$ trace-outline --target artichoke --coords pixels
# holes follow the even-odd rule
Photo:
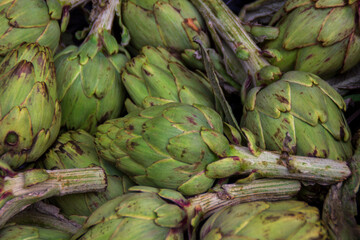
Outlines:
[[[39,0],[2,0],[0,3],[0,27],[0,55],[4,55],[12,49],[16,47],[23,42],[35,42],[41,45],[49,47],[53,52],[57,48],[60,38],[60,29],[58,21],[61,17],[62,12],[62,8],[59,2],[54,0],[49,1]]]
[[[63,134],[58,138],[53,148],[51,148],[43,162],[46,169],[60,169],[83,168],[97,166],[103,168],[107,176],[106,178],[107,186],[106,190],[104,192],[94,193],[88,193],[67,195],[60,197],[53,198],[51,201],[61,208],[62,212],[67,216],[72,215],[88,216],[96,209],[108,200],[112,199],[125,193],[129,187],[133,185],[129,178],[123,174],[113,166],[99,157],[96,150],[93,136],[83,130],[79,130],[77,131],[70,131]]]
[[[283,75],[282,79],[263,88],[254,88],[250,90],[245,102],[243,115],[241,121],[241,126],[248,129],[255,135],[257,144],[263,149],[278,151],[282,151],[298,155],[341,160],[346,160],[350,158],[352,154],[351,133],[344,116],[341,110],[345,110],[346,106],[342,97],[326,82],[313,74],[297,71],[292,71]]]
[[[228,206],[215,213],[206,221],[201,230],[200,235],[200,240],[243,239],[299,239],[303,240],[308,239],[328,239],[327,233],[320,220],[318,209],[310,206],[304,202],[289,200],[290,201],[266,202],[252,202],[240,204],[232,206]]]
[[[131,61],[127,62],[121,73],[121,78],[126,89],[130,97],[134,104],[141,108],[145,108],[156,104],[172,102],[181,102],[189,104],[201,104],[211,108],[216,109],[216,101],[209,82],[205,77],[188,69],[168,51],[161,47],[144,46],[141,50],[140,54],[133,58]],[[132,104],[127,100],[127,109]]]
[[[136,0],[123,0],[121,8],[121,25],[124,24],[130,35],[130,43],[133,48],[140,50],[143,46],[148,45],[155,46],[153,47],[162,46],[170,49],[173,51],[181,52],[186,49],[192,48],[196,49],[199,46],[194,42],[193,38],[198,37],[206,46],[210,45],[208,36],[205,32],[205,24],[195,7],[187,0],[144,0],[140,1]]]
[[[59,132],[61,120],[61,116],[60,105],[57,98],[56,87],[55,70],[51,51],[46,47],[41,46],[35,43],[29,44],[22,44],[17,48],[8,53],[0,64],[0,160],[9,164],[12,168],[16,168],[27,162],[33,162],[39,158],[50,146],[55,140]]]
[[[187,213],[183,208],[175,204],[170,203],[167,201],[176,202],[183,206],[188,202],[182,195],[175,191],[166,189],[160,190],[149,188],[143,188],[141,193],[128,193],[107,202],[91,214],[79,232],[74,235],[72,239],[79,239],[83,240],[88,239],[94,240],[101,239],[120,239],[124,240],[141,239],[155,239],[159,240],[172,239],[183,239],[183,232],[187,223]]]
[[[283,71],[296,70],[310,72],[318,75],[323,78],[328,78],[337,73],[342,73],[348,70],[357,64],[360,60],[360,47],[359,24],[357,19],[359,18],[358,9],[359,8],[358,1],[352,0],[348,1],[338,0],[304,0],[300,1],[294,0],[288,0],[280,11],[275,16],[272,21],[279,30],[279,35],[275,40],[267,41],[264,46],[265,49],[274,49],[280,52],[281,58],[275,58],[271,59],[271,63],[279,67]]]
[[[21,225],[9,224],[1,229],[0,232],[0,239],[23,240],[31,239],[32,240],[65,240],[70,239],[71,235],[70,233],[63,232],[59,230],[52,229],[35,226],[27,225]]]
[[[70,46],[65,49],[55,56],[56,78],[58,85],[58,94],[62,109],[62,121],[61,125],[68,129],[83,129],[91,133],[95,132],[97,125],[108,119],[118,117],[123,107],[125,93],[124,88],[121,82],[119,73],[120,69],[125,63],[127,59],[126,55],[120,53],[110,56],[106,56],[101,51],[97,52],[95,56],[90,57],[83,62],[81,58],[78,54],[78,47],[74,46]]]
[[[169,103],[164,105],[153,106],[141,111],[135,111],[122,118],[110,120],[99,126],[96,135],[95,143],[100,154],[105,159],[114,163],[118,169],[132,178],[137,184],[162,188],[174,189],[185,195],[193,195],[205,192],[211,187],[215,179],[228,177],[234,174],[255,174],[260,177],[303,179],[320,182],[326,184],[344,180],[351,173],[344,162],[332,160],[293,156],[289,166],[279,164],[279,154],[268,152],[264,152],[255,157],[246,147],[232,146],[223,134],[223,124],[220,115],[210,108],[200,105],[191,105],[180,103]],[[289,171],[288,167],[294,169],[294,171]]]
[[[94,10],[101,9],[93,15],[98,16],[93,20],[91,29],[87,37],[79,48],[73,45],[66,48],[55,56],[56,75],[58,86],[58,94],[62,109],[62,126],[69,130],[82,129],[90,133],[94,133],[98,124],[100,124],[109,119],[117,117],[121,112],[123,107],[125,92],[120,79],[120,70],[128,60],[129,56],[125,49],[121,48],[118,44],[115,38],[111,35],[111,31],[114,14],[118,1],[111,1],[102,7],[102,1],[95,1]]]
[[[100,153],[106,160],[114,162],[119,169],[133,179],[137,184],[165,188],[175,189],[186,195],[190,195],[204,192],[212,186],[214,179],[207,178],[204,171],[206,165],[218,159],[218,158],[208,147],[202,139],[201,132],[202,129],[210,129],[221,134],[223,130],[223,125],[221,117],[212,109],[199,105],[194,106],[178,103],[170,103],[163,105],[155,106],[146,109],[140,112],[133,112],[122,118],[110,120],[99,126],[96,135],[96,146]]]

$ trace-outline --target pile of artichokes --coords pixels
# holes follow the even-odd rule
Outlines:
[[[359,209],[360,156],[360,48],[359,1],[325,0],[268,0],[248,1],[192,0],[0,0],[0,239],[89,239],[154,240],[297,239],[357,239],[360,235]]]

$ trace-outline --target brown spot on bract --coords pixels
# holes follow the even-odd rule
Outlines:
[[[331,58],[329,58],[331,57],[327,58],[324,62],[328,62]]]
[[[275,96],[279,102],[287,104],[289,104],[289,101],[284,97],[280,95],[276,94],[275,95]]]
[[[32,73],[33,67],[32,63],[24,60],[17,65],[16,66],[13,72],[13,74],[20,78],[22,74],[26,74],[27,75]]]
[[[318,152],[317,149],[313,149],[315,150],[311,153],[308,153],[308,156],[311,157],[316,157]]]
[[[288,119],[286,118],[285,118],[281,121],[284,123],[290,124],[288,123],[290,123]]]
[[[190,117],[186,117],[186,118],[188,121],[190,123],[194,125],[198,125],[197,124],[194,119],[195,118]]]
[[[138,146],[139,146],[139,144],[135,142],[131,142],[130,146],[132,147],[130,148],[134,148]]]
[[[148,76],[152,76],[152,74],[144,69],[143,68],[144,73]]]
[[[313,57],[313,54],[311,54],[307,56],[306,59],[307,60]]]
[[[71,143],[73,149],[80,155],[82,155],[84,152],[83,151],[78,144],[74,141],[69,141],[69,143]]]
[[[273,222],[279,220],[280,218],[280,216],[270,216],[272,215],[268,216],[264,219],[267,221]]]
[[[185,25],[189,26],[190,28],[198,33],[199,33],[202,31],[195,25],[194,20],[193,18],[186,18],[184,21]]]

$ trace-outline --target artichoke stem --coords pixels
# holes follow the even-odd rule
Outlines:
[[[199,11],[207,21],[208,25],[214,26],[220,36],[232,50],[234,54],[238,57],[249,76],[252,80],[254,85],[259,85],[263,84],[259,76],[259,71],[265,67],[270,65],[268,61],[261,55],[261,50],[246,32],[237,16],[235,16],[222,0],[191,0],[193,4],[197,7]],[[265,79],[267,83],[270,80]]]
[[[16,174],[14,177],[5,177],[3,180],[3,186],[1,190],[0,203],[0,227],[2,227],[7,221],[11,217],[23,210],[30,205],[43,199],[55,196],[60,196],[68,194],[80,193],[105,190],[106,186],[106,176],[102,168],[95,167],[93,168],[84,168],[60,170],[50,170],[36,169]]]
[[[90,17],[92,22],[92,26],[90,31],[88,35],[88,38],[93,35],[97,36],[101,35],[104,30],[111,32],[111,31],[113,24],[113,20],[115,16],[115,12],[116,8],[120,3],[119,0],[109,0],[106,4],[102,4],[102,0],[96,0],[97,3],[94,8],[92,12]]]
[[[10,222],[14,222],[20,225],[35,225],[52,229],[56,229],[73,235],[77,233],[81,227],[79,223],[69,220],[59,213],[60,209],[52,205],[40,201],[30,206],[25,210],[17,214],[8,221]]]
[[[231,154],[235,156],[235,161],[240,164],[241,174],[245,173],[249,173],[259,177],[295,179],[298,180],[315,182],[321,184],[328,185],[345,180],[351,173],[351,172],[345,161],[334,160],[330,159],[310,157],[300,156],[292,156],[284,157],[276,152],[264,151],[258,156],[254,156],[247,147],[232,146]]]
[[[301,183],[295,180],[271,179],[258,179],[260,180],[255,180],[249,183],[233,184],[225,184],[221,186],[222,191],[214,193],[205,193],[189,199],[192,207],[201,206],[201,211],[205,218],[222,207],[242,203],[256,201],[278,201],[293,198],[299,191],[301,187]]]

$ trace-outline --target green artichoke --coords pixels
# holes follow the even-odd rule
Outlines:
[[[282,58],[278,59],[275,58],[271,59],[271,63],[281,68],[282,71],[296,70],[310,72],[325,78],[330,77],[337,73],[345,72],[360,62],[360,47],[359,24],[357,19],[359,18],[358,9],[359,8],[358,1],[352,0],[348,1],[338,0],[288,0],[280,11],[274,17],[271,24],[276,24],[275,26],[279,28],[279,35],[275,40],[267,41],[264,46],[265,49],[275,49],[281,53]]]
[[[169,52],[165,49],[161,47],[144,46],[141,50],[140,54],[133,58],[131,61],[127,62],[121,73],[121,78],[126,89],[130,97],[134,104],[141,108],[145,108],[160,103],[177,102],[181,102],[189,104],[201,104],[211,108],[216,109],[216,101],[209,82],[205,77],[188,69],[177,59]],[[127,100],[127,109],[129,105],[131,103]]]
[[[62,8],[58,0],[52,0],[48,1],[40,0],[2,0],[0,3],[0,55],[4,55],[12,49],[16,47],[23,42],[35,42],[41,45],[49,47],[53,52],[57,48],[60,38],[60,29],[58,21],[61,17],[62,12]]]
[[[23,240],[66,240],[71,238],[71,234],[69,233],[63,232],[58,230],[45,228],[36,226],[26,225],[21,225],[9,224],[1,229],[0,232],[0,239]]]
[[[218,159],[218,158],[208,147],[202,139],[201,132],[204,129],[210,129],[221,134],[223,130],[223,125],[221,117],[212,109],[199,105],[194,106],[178,103],[170,103],[165,105],[154,106],[146,109],[140,112],[133,112],[122,118],[110,120],[99,126],[96,135],[96,145],[101,155],[107,160],[114,162],[119,169],[133,179],[137,184],[165,188],[175,189],[186,195],[191,195],[204,192],[212,186],[214,179],[207,178],[204,171],[206,165]]]
[[[56,87],[55,70],[51,52],[47,47],[43,47],[35,43],[29,44],[22,44],[17,48],[8,53],[0,64],[0,160],[9,164],[12,168],[16,168],[27,162],[33,162],[39,158],[50,146],[55,140],[59,132],[61,120],[61,116],[60,105],[57,98]]]
[[[106,178],[107,186],[106,190],[104,192],[94,193],[72,194],[54,198],[51,201],[59,207],[66,216],[73,215],[87,216],[100,206],[107,201],[125,193],[130,186],[134,185],[127,176],[122,173],[109,163],[99,157],[95,148],[94,137],[83,130],[79,130],[77,131],[70,131],[63,134],[58,138],[53,148],[51,148],[43,162],[46,169],[60,169],[83,168],[97,166],[103,168],[107,176]]]
[[[96,51],[93,55],[83,55],[84,49],[74,46],[70,46],[65,49],[55,56],[56,78],[58,85],[58,94],[62,109],[62,121],[61,125],[68,129],[84,129],[90,133],[94,133],[98,124],[112,118],[118,117],[123,107],[125,93],[120,78],[120,69],[129,58],[124,54],[120,53],[109,56],[100,51]],[[97,46],[97,40],[91,37],[86,47],[90,45]]]
[[[254,88],[249,92],[245,101],[243,115],[241,121],[241,126],[248,129],[255,135],[257,144],[263,149],[278,151],[284,151],[292,154],[340,160],[346,160],[352,156],[351,133],[344,116],[342,112],[346,107],[343,98],[326,82],[313,74],[297,71],[292,71],[283,75],[282,79],[263,88]]]
[[[328,239],[327,233],[320,220],[318,209],[310,206],[304,202],[288,200],[290,201],[266,202],[253,202],[240,204],[226,207],[215,213],[206,221],[201,230],[200,235],[200,240],[245,239],[299,239],[303,240],[308,239]]]
[[[196,49],[199,46],[194,42],[193,38],[198,37],[206,46],[210,45],[208,35],[204,32],[205,28],[205,25],[200,14],[189,0],[144,0],[140,1],[136,0],[123,0],[121,8],[122,22],[128,30],[131,39],[130,43],[133,48],[140,50],[143,46],[148,45],[155,46],[153,47],[162,46],[171,49],[174,51],[181,52],[186,49],[192,48]]]
[[[159,240],[174,239],[183,240],[183,231],[187,224],[187,212],[182,208],[188,201],[182,195],[175,191],[166,189],[160,190],[149,188],[142,188],[140,193],[128,193],[109,201],[100,207],[90,215],[79,232],[74,235],[72,239],[79,239],[83,240],[88,239],[94,240],[101,239],[119,239],[123,240],[144,239],[154,239]],[[180,206],[169,202],[169,201],[178,203]]]

